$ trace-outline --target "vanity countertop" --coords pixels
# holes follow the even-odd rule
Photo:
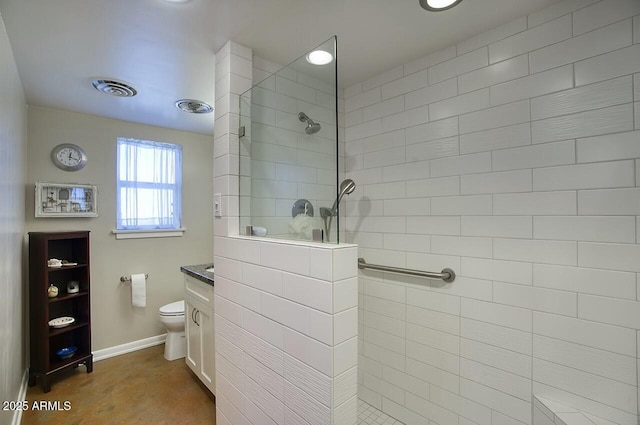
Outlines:
[[[181,266],[180,269],[182,272],[203,282],[210,285],[214,286],[214,273],[206,271],[206,269],[213,267],[213,264],[207,263],[208,264],[193,265],[185,266]]]

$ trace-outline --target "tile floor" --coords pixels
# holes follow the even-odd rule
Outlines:
[[[358,425],[404,425],[403,423],[391,417],[365,402],[358,398]]]
[[[30,409],[23,414],[22,425],[117,425],[143,425],[147,424],[160,425],[215,425],[215,403],[212,396],[190,371],[182,358],[171,362],[165,360],[163,356],[164,345],[157,346],[96,362],[92,374],[87,374],[84,366],[64,372],[57,378],[53,379],[50,393],[43,393],[40,385],[27,389],[27,399],[31,407],[34,401],[69,401],[71,409],[67,411],[46,410],[36,411]]]

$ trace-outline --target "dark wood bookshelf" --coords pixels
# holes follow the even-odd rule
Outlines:
[[[50,392],[52,375],[68,368],[74,368],[81,364],[85,365],[87,373],[91,373],[93,369],[93,357],[91,349],[90,278],[90,246],[89,231],[70,231],[66,232],[29,232],[29,298],[30,320],[30,353],[29,386],[33,386],[40,381],[44,392]],[[72,317],[76,320],[66,327],[54,328],[49,326],[49,320],[65,316]],[[55,354],[59,349],[75,345],[78,349],[72,357],[62,360]],[[73,266],[49,267],[48,260],[54,258],[78,264]],[[80,289],[78,293],[67,293],[67,285],[68,281],[78,281]],[[59,292],[53,299],[48,296],[49,285],[57,285]]]
[[[70,325],[63,328],[50,328],[49,337],[51,337],[69,332],[82,327],[90,325],[89,324],[89,323],[86,319],[85,321],[75,322]]]
[[[90,294],[89,293],[85,291],[83,292],[76,293],[70,294],[60,295],[54,298],[49,298],[49,302],[52,303],[63,301],[73,298],[80,297],[86,297]]]

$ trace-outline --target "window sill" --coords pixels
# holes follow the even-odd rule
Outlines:
[[[148,238],[171,237],[181,237],[186,230],[186,228],[181,228],[177,229],[171,229],[137,230],[121,230],[113,229],[112,232],[114,234],[116,239],[133,239]]]

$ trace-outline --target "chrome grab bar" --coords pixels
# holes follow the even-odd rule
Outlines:
[[[441,279],[445,282],[453,282],[456,276],[454,271],[449,268],[444,268],[440,273],[394,267],[367,263],[364,258],[358,258],[358,269],[369,269],[393,273],[424,277],[435,279]]]

